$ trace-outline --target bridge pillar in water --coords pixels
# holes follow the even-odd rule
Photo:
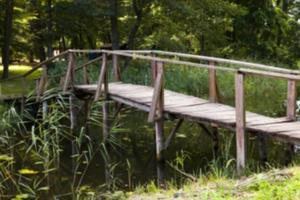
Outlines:
[[[163,153],[165,149],[164,134],[164,118],[163,114],[164,104],[164,66],[163,62],[153,61],[151,62],[152,74],[152,83],[154,87],[153,95],[152,99],[152,103],[149,114],[148,121],[150,122],[154,122],[155,126],[155,135],[156,149],[157,171],[157,183],[159,187],[165,188],[165,178],[164,174],[165,168],[165,159]]]

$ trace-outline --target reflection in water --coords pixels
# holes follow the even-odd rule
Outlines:
[[[110,152],[111,166],[113,166],[113,176],[115,184],[119,187],[123,188],[127,188],[145,184],[155,180],[157,175],[155,152],[155,133],[153,125],[147,122],[147,114],[131,108],[125,107],[119,116],[111,135],[114,139],[114,143],[116,143]],[[206,134],[202,127],[195,123],[184,121],[176,136],[165,153],[166,163],[166,180],[175,180],[180,184],[185,178],[180,171],[190,174],[198,175],[209,171],[214,158],[214,153],[216,150],[220,153],[218,159],[221,165],[228,161],[235,158],[235,139],[233,133],[226,130],[220,129],[219,146],[216,148],[216,142]],[[90,165],[87,173],[84,179],[84,183],[96,186],[105,183],[104,168],[104,161],[101,155],[97,155]],[[267,140],[268,152],[267,151],[268,162],[276,165],[272,166],[278,166],[284,164],[285,153],[283,153],[282,149],[284,145],[278,142]],[[249,135],[247,143],[247,149],[248,163],[253,166],[259,162],[260,151],[258,151],[260,143],[257,142],[256,136]],[[101,140],[101,130],[96,127],[90,127],[90,131],[89,136],[96,142]],[[168,135],[176,124],[176,120],[166,120],[165,125],[165,134]],[[207,127],[214,133],[215,128]],[[263,155],[264,160],[267,155]],[[235,163],[230,163],[234,167]]]

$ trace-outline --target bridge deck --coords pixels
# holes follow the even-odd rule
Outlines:
[[[192,96],[187,95],[167,90],[164,90],[164,114],[169,114],[181,119],[187,119],[198,122],[213,123],[218,125],[218,126],[234,130],[236,121],[235,116],[235,108],[230,106],[217,103],[211,103],[206,100]],[[300,122],[293,122],[289,121],[285,118],[273,118],[246,111],[246,130],[250,132],[261,133],[296,144],[300,144]],[[119,82],[117,83],[109,83],[109,98],[113,100],[139,109],[148,112],[150,111],[153,93],[153,87],[129,84]],[[85,94],[94,94],[97,87],[96,85],[78,85],[74,87],[76,93]]]

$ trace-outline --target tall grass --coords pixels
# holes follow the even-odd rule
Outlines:
[[[50,90],[45,93],[42,102],[47,100],[47,109],[42,108],[43,104],[37,104],[34,99],[28,98],[26,104],[26,108],[22,114],[18,113],[13,104],[4,112],[0,125],[1,132],[0,137],[0,199],[6,198],[11,199],[34,199],[50,197],[56,198],[71,197],[74,199],[79,199],[83,196],[94,196],[90,191],[84,189],[84,180],[91,163],[96,156],[102,155],[102,159],[107,160],[109,155],[104,144],[100,141],[94,141],[86,131],[86,125],[84,124],[77,127],[75,131],[70,131],[69,125],[69,116],[68,112],[69,106],[67,96],[61,95],[54,90]],[[102,116],[97,114],[97,118],[93,118],[96,114],[92,112],[100,109],[100,104],[98,103],[93,105],[91,118],[88,120],[90,124],[100,126],[99,117]],[[68,180],[65,185],[61,184],[63,176]],[[113,147],[114,141],[112,137],[109,141]],[[105,167],[99,169],[99,173],[103,172]],[[114,166],[112,165],[108,168],[113,171]],[[73,152],[65,154],[71,151],[72,146]],[[69,167],[67,163],[71,164]]]

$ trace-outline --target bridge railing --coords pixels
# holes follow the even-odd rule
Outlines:
[[[71,50],[71,52],[95,52],[102,53],[104,58],[107,58],[107,55],[113,55],[113,71],[115,76],[115,80],[120,81],[120,69],[116,61],[120,57],[128,57],[134,59],[148,60],[151,61],[151,68],[154,91],[153,90],[152,102],[148,118],[148,122],[158,122],[162,119],[162,115],[164,107],[164,88],[163,84],[164,74],[164,64],[173,64],[189,66],[208,69],[209,73],[209,101],[213,103],[218,102],[218,88],[216,76],[217,71],[227,71],[235,74],[235,99],[236,121],[237,168],[240,173],[245,166],[245,140],[246,118],[245,99],[244,82],[246,76],[262,76],[287,80],[287,120],[292,121],[296,119],[296,84],[300,79],[300,71],[280,68],[265,65],[227,59],[193,55],[179,53],[159,51],[120,51],[98,50]],[[107,79],[107,59],[103,59],[101,72],[99,78],[95,100],[97,100],[101,94],[102,89],[102,85],[104,85],[104,94],[108,94]],[[230,64],[230,67],[221,65],[226,65]]]

